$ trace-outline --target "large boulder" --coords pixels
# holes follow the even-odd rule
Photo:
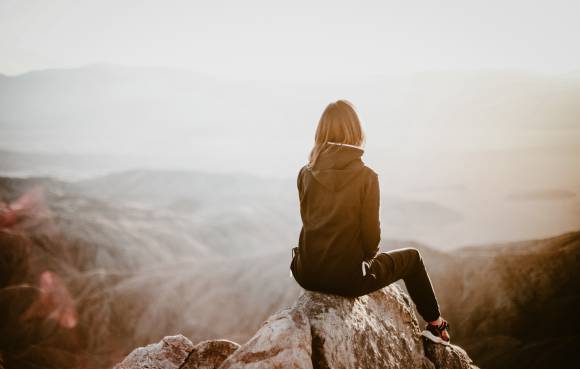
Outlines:
[[[281,367],[288,368],[330,368],[334,369],[367,368],[429,368],[472,369],[471,361],[464,351],[453,345],[446,346],[422,340],[419,325],[408,296],[396,284],[391,286],[359,298],[346,298],[328,294],[305,291],[292,308],[281,311],[268,320],[251,339],[224,362],[219,369],[230,369],[237,368],[252,369]]]
[[[271,368],[312,368],[312,350],[311,327],[307,316],[302,309],[295,307],[281,310],[269,318],[252,338],[226,360],[219,369],[226,369],[241,368],[248,369]]]
[[[232,343],[223,345],[215,341],[205,341],[195,347],[215,347],[208,350],[194,349],[192,343],[180,345],[184,352],[158,344],[145,348],[146,355],[141,362],[135,360],[138,349],[128,356],[118,369],[135,369],[139,368],[158,369],[174,368],[161,361],[153,361],[152,349],[170,354],[172,366],[175,358],[180,358],[182,365],[175,368],[263,369],[270,368],[321,369],[384,368],[475,369],[467,354],[457,346],[434,343],[422,338],[420,328],[409,297],[395,284],[373,293],[357,298],[346,298],[334,295],[304,291],[293,306],[282,310],[271,316],[251,339],[240,347]],[[202,351],[210,354],[199,355]],[[211,364],[205,364],[209,358]]]

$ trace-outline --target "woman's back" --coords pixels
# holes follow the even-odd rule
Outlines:
[[[299,236],[298,257],[291,267],[298,282],[305,288],[345,294],[356,290],[362,282],[361,261],[370,259],[377,252],[380,239],[380,226],[378,218],[379,195],[377,174],[360,160],[364,150],[354,146],[328,144],[327,149],[321,153],[314,167],[305,166],[300,169],[297,182],[300,201],[301,216],[303,225]]]

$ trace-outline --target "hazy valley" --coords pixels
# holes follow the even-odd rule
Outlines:
[[[288,274],[289,250],[295,239],[298,224],[288,210],[293,202],[283,203],[280,191],[255,191],[266,187],[253,177],[237,178],[236,197],[228,207],[219,207],[220,199],[227,199],[230,177],[193,173],[162,173],[136,171],[72,183],[46,179],[1,179],[1,197],[17,204],[26,204],[17,222],[5,225],[1,235],[5,261],[15,254],[29,258],[25,279],[32,282],[47,270],[54,271],[73,299],[60,313],[76,322],[72,327],[49,330],[38,336],[21,337],[24,346],[36,339],[39,352],[25,351],[23,359],[36,360],[43,351],[64,360],[83,360],[98,368],[109,366],[135,347],[156,341],[165,335],[180,332],[194,341],[212,338],[227,338],[241,342],[247,339],[272,312],[293,302],[299,294],[299,288]],[[580,252],[580,233],[571,233],[554,239],[464,248],[447,253],[410,241],[399,241],[384,237],[383,249],[411,246],[422,249],[444,312],[453,324],[456,341],[470,351],[472,358],[486,368],[518,367],[547,368],[546,360],[565,360],[576,345],[578,324],[569,319],[580,304],[580,292],[577,284]],[[41,332],[47,328],[35,320],[17,321],[21,326],[8,325],[9,332]],[[549,350],[536,362],[525,361],[527,351],[539,345]],[[67,348],[62,345],[63,335],[75,335],[75,344]],[[9,344],[2,349],[9,353],[18,352],[19,347]],[[1,304],[14,304],[5,297]]]

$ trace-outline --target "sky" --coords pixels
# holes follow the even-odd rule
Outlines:
[[[425,217],[406,226],[395,222],[386,233],[399,237],[423,240],[438,244],[514,239],[547,236],[578,228],[579,149],[580,43],[580,1],[372,1],[309,1],[79,0],[0,0],[0,74],[18,75],[34,70],[72,68],[66,71],[46,71],[13,78],[0,78],[0,158],[18,175],[47,175],[68,178],[136,168],[188,169],[225,172],[243,172],[294,180],[310,151],[319,116],[327,103],[341,97],[355,102],[368,139],[363,160],[380,174],[384,197],[412,199],[404,208],[387,208],[392,220],[418,213]],[[540,202],[505,201],[514,194],[540,194]],[[458,211],[466,220],[442,227],[440,221]],[[431,230],[422,228],[423,223],[435,225]],[[6,155],[1,149],[24,154]],[[546,193],[556,199],[541,200]]]
[[[186,68],[202,73],[234,79],[293,80],[324,80],[330,78],[372,79],[378,76],[411,73],[424,70],[491,69],[515,69],[551,74],[563,74],[578,71],[580,64],[580,50],[578,46],[580,3],[576,1],[409,1],[277,1],[105,0],[93,1],[71,0],[0,0],[0,73],[12,75],[38,69],[75,67],[86,64],[99,63]]]

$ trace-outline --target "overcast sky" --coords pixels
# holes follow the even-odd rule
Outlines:
[[[473,1],[313,1],[309,0],[277,1],[105,0],[93,1],[71,0],[0,0],[0,73],[17,74],[36,69],[70,67],[99,62],[133,65],[150,65],[186,68],[209,74],[238,79],[277,79],[306,80],[341,76],[357,78],[396,74],[435,69],[516,69],[559,74],[578,70],[580,66],[580,50],[578,46],[580,2],[576,1]]]

